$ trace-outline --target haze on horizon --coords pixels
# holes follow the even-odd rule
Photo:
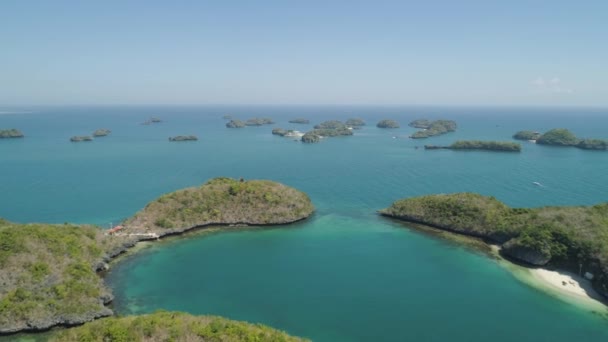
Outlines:
[[[355,1],[182,1],[178,2],[152,1],[27,1],[7,0],[0,3],[0,105],[141,104],[260,104],[485,105],[608,106],[608,2],[601,0],[580,2],[558,1]]]

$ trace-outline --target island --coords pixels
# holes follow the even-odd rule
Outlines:
[[[485,141],[471,140],[469,141],[457,141],[452,144],[448,146],[425,145],[424,148],[430,150],[440,149],[463,150],[483,150],[488,151],[511,152],[521,152],[521,145],[517,143],[509,142]]]
[[[330,121],[325,121],[321,123],[314,126],[314,129],[347,129],[347,125],[346,125],[340,121],[336,120],[328,120]]]
[[[274,122],[272,119],[268,118],[254,118],[247,120],[245,123],[246,126],[258,126],[274,124]]]
[[[309,124],[310,122],[310,120],[302,118],[298,118],[290,120],[289,119],[289,123],[302,124]]]
[[[24,135],[20,130],[14,129],[6,129],[4,130],[0,130],[0,139],[5,138],[22,138],[25,136]]]
[[[430,122],[425,126],[424,120],[416,120],[410,123],[410,124],[418,126],[423,128],[423,130],[418,131],[411,135],[410,138],[415,139],[422,139],[430,137],[444,134],[455,131],[457,127],[456,122],[451,120],[438,120]]]
[[[156,123],[161,123],[162,121],[161,119],[156,117],[153,117],[143,122],[142,125],[148,125]]]
[[[239,120],[233,119],[234,120],[230,120],[227,124],[226,122],[226,127],[229,128],[241,128],[245,127],[245,123]]]
[[[92,135],[94,136],[92,137],[104,137],[110,134],[111,132],[110,130],[106,129],[98,129],[94,131]]]
[[[535,266],[549,265],[582,275],[591,280],[595,289],[602,295],[608,298],[608,214],[608,203],[591,206],[527,208],[511,208],[494,198],[472,193],[455,193],[423,196],[398,200],[388,208],[378,211],[382,215],[412,223],[416,223],[452,232],[480,238],[488,242],[502,246],[501,254],[512,260]]]
[[[363,119],[359,118],[353,118],[349,119],[345,122],[346,126],[352,127],[355,129],[360,129],[361,127],[366,125],[365,121]]]
[[[524,131],[517,132],[512,138],[517,139],[532,140],[540,145],[544,145],[564,147],[574,147],[589,150],[608,150],[608,140],[598,139],[584,139],[579,138],[573,133],[567,129],[561,128],[552,129],[543,134],[538,132]],[[528,137],[534,137],[531,139],[524,139]],[[534,133],[534,136],[530,135]]]
[[[349,136],[353,135],[353,132],[345,126],[340,128],[334,129],[315,129],[311,131],[307,132],[300,138],[303,143],[315,143],[319,142],[322,138],[326,137]]]
[[[537,131],[523,130],[524,131],[520,131],[516,132],[513,136],[513,139],[520,140],[536,141],[541,135],[541,133]]]
[[[170,136],[169,141],[175,142],[184,141],[196,141],[198,140],[197,136],[191,135],[186,136],[182,135],[177,136],[171,137]]]
[[[376,126],[379,128],[399,128],[400,126],[398,122],[394,120],[390,120],[386,119],[378,122]]]
[[[230,229],[235,227],[283,225],[303,220],[313,214],[314,207],[306,194],[288,186],[267,180],[239,180],[228,178],[214,178],[200,186],[176,191],[159,197],[121,225],[108,230],[86,225],[18,224],[0,219],[0,309],[0,335],[24,331],[42,331],[58,325],[69,326],[85,323],[99,318],[113,315],[112,310],[106,306],[114,298],[97,272],[107,270],[109,261],[143,240],[155,241],[164,236],[179,234],[189,230],[213,226],[219,229]]]
[[[315,133],[313,132],[315,131],[308,131],[310,132],[306,132],[301,138],[301,141],[304,143],[317,143],[321,141],[321,136]]]
[[[74,136],[70,138],[71,143],[72,142],[88,142],[93,141],[93,138],[90,136]]]
[[[428,129],[430,127],[431,123],[431,121],[427,119],[418,119],[409,123],[408,126],[416,128],[424,129]]]
[[[220,317],[210,316],[198,316],[177,312],[160,311],[155,313],[136,316],[114,317],[100,320],[78,327],[58,332],[51,337],[50,342],[112,341],[245,341],[261,341],[302,342],[307,340],[291,336],[285,333],[260,324],[253,324],[225,319]]]
[[[294,137],[299,138],[303,136],[304,134],[299,131],[295,130],[287,130],[280,128],[273,128],[272,133],[273,135],[277,135],[283,137]]]

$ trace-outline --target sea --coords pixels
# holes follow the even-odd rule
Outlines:
[[[94,224],[106,229],[121,222],[164,193],[201,184],[214,177],[275,180],[308,193],[316,208],[314,215],[303,222],[287,226],[228,230],[209,234],[194,233],[158,242],[120,259],[105,278],[116,297],[112,308],[120,315],[149,313],[159,310],[175,310],[264,324],[316,341],[608,341],[608,319],[604,313],[565,301],[516,278],[512,272],[483,252],[376,214],[397,199],[439,193],[474,192],[494,197],[515,208],[566,205],[591,205],[608,201],[608,152],[536,145],[524,140],[521,153],[437,150],[424,150],[424,144],[445,145],[461,139],[511,141],[515,131],[567,128],[580,137],[608,139],[608,108],[361,106],[93,106],[0,108],[0,129],[18,128],[27,136],[23,139],[0,139],[0,217],[20,223],[34,222]],[[312,145],[270,134],[273,127],[306,131],[321,121],[361,118],[368,124],[350,136],[325,139]],[[458,131],[420,141],[407,138],[416,130],[407,124],[418,118],[456,120]],[[224,114],[243,120],[255,117],[271,117],[276,124],[228,130]],[[111,135],[89,142],[71,143],[70,136],[89,135],[98,128],[111,129]],[[397,129],[379,129],[375,124],[382,119],[394,119],[402,125]],[[199,141],[171,142],[167,138],[177,135],[197,135]],[[312,124],[289,124],[293,118],[308,118]],[[161,123],[141,125],[152,117],[161,118]]]

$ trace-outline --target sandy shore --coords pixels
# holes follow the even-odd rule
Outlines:
[[[599,296],[592,287],[591,283],[586,279],[575,274],[562,271],[553,271],[540,268],[538,269],[531,269],[530,271],[534,277],[553,287],[561,292],[568,293],[569,295],[578,296],[584,298],[591,299],[600,298]]]

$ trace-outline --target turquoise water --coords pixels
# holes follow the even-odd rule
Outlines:
[[[317,341],[410,340],[433,341],[513,341],[570,341],[608,338],[608,321],[591,312],[563,302],[523,284],[493,260],[462,247],[412,230],[401,224],[377,216],[375,212],[398,198],[443,192],[471,191],[494,196],[512,206],[586,205],[607,201],[608,153],[555,148],[525,143],[521,154],[416,150],[425,143],[448,144],[457,139],[508,140],[517,129],[545,130],[565,126],[581,137],[608,138],[608,111],[575,109],[539,109],[372,107],[158,107],[36,108],[30,114],[0,115],[0,128],[20,128],[28,138],[0,142],[0,216],[19,222],[60,222],[92,223],[105,226],[128,217],[162,193],[197,184],[216,176],[274,179],[308,192],[318,211],[306,222],[284,228],[236,231],[164,241],[117,264],[107,278],[116,296],[115,309],[122,314],[148,312],[162,308],[264,323]],[[223,114],[245,119],[256,116],[274,117],[278,127],[306,130],[311,126],[286,123],[292,117],[308,117],[314,122],[360,116],[371,124],[350,137],[329,139],[313,146],[270,135],[271,126],[224,129]],[[406,123],[420,117],[455,119],[460,124],[457,132],[420,142],[403,138],[414,131]],[[73,135],[88,134],[98,128],[110,128],[113,134],[90,143],[71,144],[66,140]],[[380,130],[372,124],[385,117],[400,120],[402,129]],[[169,143],[167,137],[180,134],[198,134],[199,142]],[[146,126],[138,125],[153,115],[165,119],[162,124]]]

